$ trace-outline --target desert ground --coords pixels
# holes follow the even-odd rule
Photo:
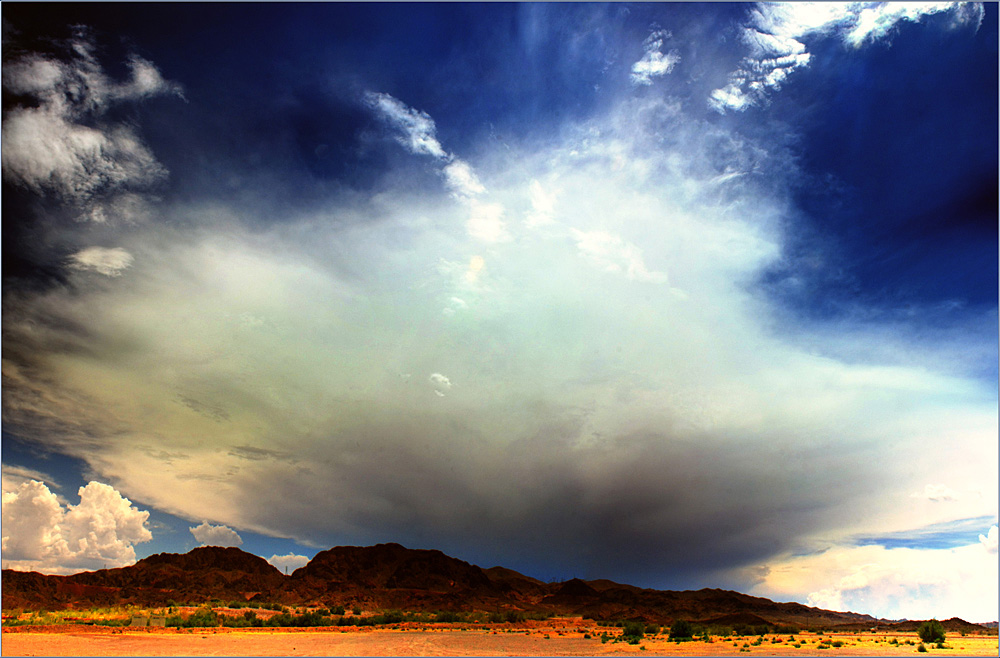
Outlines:
[[[404,624],[396,628],[224,629],[116,628],[70,625],[5,628],[2,637],[2,653],[6,656],[163,656],[172,655],[209,656],[366,656],[383,655],[444,656],[505,656],[510,655],[591,656],[628,654],[643,655],[714,656],[738,655],[781,656],[791,655],[890,656],[917,654],[920,641],[913,633],[806,633],[763,636],[759,641],[755,638],[712,638],[711,643],[700,640],[676,643],[663,636],[647,637],[637,644],[602,642],[600,634],[606,630],[584,620],[553,620],[539,623],[455,628],[432,624]],[[944,649],[928,644],[926,655],[961,656],[996,656],[1000,650],[997,636],[961,635],[948,635]]]

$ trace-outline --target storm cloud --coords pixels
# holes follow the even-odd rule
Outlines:
[[[4,180],[95,213],[112,207],[90,187],[141,190],[145,221],[62,233],[61,285],[5,287],[3,422],[17,436],[83,460],[99,479],[142,505],[187,519],[200,542],[254,532],[317,546],[387,542],[435,548],[484,566],[502,564],[537,576],[609,578],[654,587],[773,587],[765,592],[843,602],[845,594],[821,586],[765,580],[796,556],[875,534],[996,513],[996,398],[960,354],[995,349],[978,316],[936,333],[908,332],[889,322],[856,316],[822,321],[795,319],[760,283],[771,271],[812,266],[790,255],[801,217],[793,190],[808,179],[782,125],[747,132],[669,86],[691,59],[670,49],[683,31],[647,30],[633,48],[643,59],[619,62],[614,100],[583,117],[564,119],[548,140],[518,134],[449,143],[455,131],[428,109],[367,83],[350,94],[350,107],[367,118],[364,151],[385,154],[374,189],[339,193],[276,217],[212,197],[145,192],[167,174],[136,129],[105,128],[103,155],[128,164],[76,183],[83,161],[74,155],[44,177],[5,149],[34,138],[16,109],[4,123]],[[183,102],[150,62],[133,57],[127,82],[107,83],[91,50],[80,50],[90,90],[60,112],[38,105],[75,145],[73,118],[106,102]],[[74,71],[42,57],[24,57],[4,75],[7,87],[48,94]],[[274,554],[274,564],[298,566],[304,556]],[[58,221],[39,209],[32,221],[55,227]],[[983,495],[943,495],[969,485]]]

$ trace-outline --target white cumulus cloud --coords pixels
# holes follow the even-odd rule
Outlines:
[[[993,525],[988,531],[987,535],[979,534],[979,540],[983,547],[990,553],[994,554],[998,552],[998,532],[998,525]]]
[[[119,567],[133,564],[136,559],[133,545],[152,540],[152,534],[146,526],[150,513],[138,509],[111,486],[93,481],[78,490],[80,501],[77,505],[68,504],[64,506],[45,484],[36,480],[28,480],[10,491],[3,491],[2,513],[3,527],[2,544],[4,568],[62,574],[94,569]]]
[[[201,545],[206,546],[236,547],[243,544],[242,539],[236,531],[224,525],[213,525],[205,521],[201,525],[189,528],[190,532]]]
[[[286,555],[280,555],[274,554],[266,561],[283,573],[291,573],[295,570],[306,565],[311,560],[306,556],[290,553]]]
[[[958,617],[968,620],[985,621],[997,619],[998,567],[996,556],[996,525],[991,530],[993,541],[992,550],[981,534],[979,543],[948,549],[887,548],[880,546],[838,546],[816,554],[789,558],[785,561],[770,565],[763,583],[755,587],[752,593],[771,598],[789,598],[806,601],[808,605],[840,611],[863,611],[878,617],[919,619]],[[827,587],[813,589],[817,583],[829,583]]]

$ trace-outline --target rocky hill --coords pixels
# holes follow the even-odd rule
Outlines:
[[[727,590],[664,591],[634,587],[607,580],[573,580],[548,584],[503,567],[483,569],[435,550],[413,550],[393,543],[366,547],[339,546],[319,553],[306,565],[287,576],[261,558],[235,548],[201,547],[184,554],[157,554],[128,567],[60,576],[4,570],[2,576],[3,608],[53,609],[130,604],[145,606],[208,602],[212,600],[330,606],[359,606],[369,610],[454,611],[519,611],[581,616],[602,620],[639,620],[664,624],[680,619],[720,626],[794,626],[802,628],[866,628],[890,625],[867,615],[835,612],[792,603],[780,603]],[[983,627],[953,618],[944,623],[949,630],[986,631]],[[913,621],[890,626],[908,631]]]

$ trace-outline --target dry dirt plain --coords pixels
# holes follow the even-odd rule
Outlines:
[[[112,628],[68,625],[3,629],[1,655],[8,656],[454,656],[564,656],[637,655],[719,656],[738,655],[775,656],[916,656],[919,640],[912,634],[833,633],[820,636],[803,632],[794,638],[801,645],[795,648],[787,635],[767,635],[758,646],[748,638],[675,643],[661,636],[644,639],[640,644],[602,643],[597,634],[601,629],[586,623],[540,623],[536,625],[461,628],[404,624],[402,628],[388,629],[355,628],[295,629],[213,629]],[[956,634],[948,637],[945,649],[928,646],[927,656],[998,656],[998,636],[960,636]],[[840,647],[820,647],[821,640],[842,642]],[[904,644],[890,644],[893,638]],[[592,638],[583,638],[589,630]]]

